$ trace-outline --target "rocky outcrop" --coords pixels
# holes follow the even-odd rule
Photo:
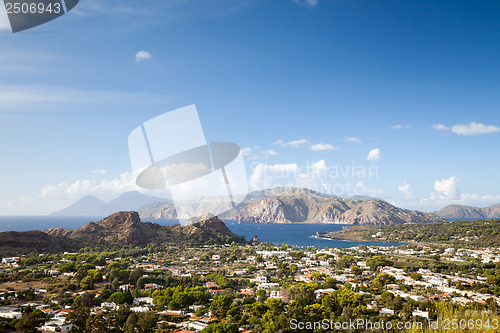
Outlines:
[[[245,239],[232,233],[221,219],[215,216],[203,219],[199,222],[184,226],[179,225],[169,226],[162,226],[156,223],[146,222],[141,222],[137,212],[117,212],[96,223],[90,222],[74,230],[56,228],[43,231],[5,232],[0,234],[0,253],[9,253],[37,251],[53,252],[74,251],[82,247],[108,245],[126,245],[171,244],[179,245],[188,243],[207,244],[225,244],[233,242],[244,243]]]
[[[202,222],[200,221],[208,220],[214,217],[215,215],[211,213],[206,213],[200,216],[194,217],[188,219],[186,225],[190,225],[198,223]]]

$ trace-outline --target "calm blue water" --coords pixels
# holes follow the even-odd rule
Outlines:
[[[244,236],[248,240],[252,239],[256,234],[261,242],[267,241],[278,245],[283,243],[298,246],[310,246],[318,248],[331,247],[348,248],[358,246],[359,244],[381,246],[398,246],[404,243],[357,242],[311,238],[317,232],[325,232],[341,230],[344,225],[330,224],[247,224],[227,223],[228,228],[235,234]]]
[[[360,244],[380,246],[397,246],[403,244],[401,243],[356,242],[311,238],[317,232],[340,231],[344,225],[326,224],[238,224],[233,221],[226,221],[227,226],[233,233],[243,236],[249,241],[256,234],[261,242],[267,241],[278,245],[283,244],[288,244],[298,246],[310,246],[318,248],[330,247],[349,248]],[[12,217],[4,216],[0,216],[0,231],[44,230],[59,227],[69,229],[75,229],[90,221],[96,222],[102,219],[102,217],[63,217],[41,216],[16,216]],[[163,225],[170,225],[177,224],[178,220],[150,220]]]

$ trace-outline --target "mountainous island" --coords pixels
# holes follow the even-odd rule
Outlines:
[[[478,207],[459,205],[449,205],[433,213],[439,216],[446,219],[500,219],[500,204],[496,204],[488,207]]]
[[[433,214],[399,208],[379,199],[365,198],[358,200],[338,197],[327,195],[303,188],[280,188],[268,192],[262,191],[250,193],[239,206],[219,215],[223,218],[237,221],[241,223],[323,223],[364,225],[369,224],[392,224],[440,222],[445,219]],[[139,212],[142,217],[151,218],[176,218],[174,203],[157,203],[159,202],[140,207]],[[199,211],[194,207],[193,212],[199,214],[204,213],[212,207],[205,201],[202,205],[206,211]]]
[[[35,251],[51,252],[74,251],[84,247],[94,247],[120,245],[128,245],[132,246],[154,244],[164,244],[179,245],[188,243],[193,244],[224,244],[233,242],[240,243],[246,242],[243,237],[235,235],[230,231],[222,220],[215,216],[203,220],[199,222],[184,226],[179,225],[165,226],[149,222],[141,222],[138,213],[133,211],[122,211],[113,214],[96,223],[90,222],[74,230],[59,228],[50,229],[43,231],[28,231],[16,232],[12,231],[0,233],[0,253],[13,253],[18,252],[25,253]]]
[[[67,207],[51,214],[51,216],[107,216],[115,212],[122,211],[136,211],[141,207],[148,204],[156,202],[170,202],[163,198],[143,194],[137,191],[130,191],[122,194],[116,198],[108,202],[106,202],[92,195],[88,195],[79,200]]]

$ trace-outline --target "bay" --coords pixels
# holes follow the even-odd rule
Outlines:
[[[363,244],[367,246],[398,246],[404,243],[359,242],[336,240],[323,239],[315,237],[316,232],[331,232],[341,230],[344,225],[334,224],[304,224],[300,223],[296,224],[255,224],[251,223],[239,224],[234,221],[225,220],[228,227],[232,232],[238,235],[243,236],[250,241],[256,234],[260,242],[270,242],[277,245],[286,244],[302,247],[312,246],[316,248],[333,247],[346,248],[353,247]],[[99,221],[104,217],[70,217],[48,216],[0,216],[0,232],[9,231],[42,230],[53,228],[64,228],[73,230],[91,221],[95,222]],[[179,224],[178,220],[164,219],[166,220],[149,220],[162,225],[170,225]]]

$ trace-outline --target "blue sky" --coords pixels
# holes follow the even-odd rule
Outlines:
[[[363,194],[379,197],[405,208],[432,210],[453,203],[484,206],[500,202],[499,180],[500,104],[500,5],[493,1],[433,1],[221,0],[213,1],[185,0],[139,1],[118,0],[82,0],[74,10],[60,18],[36,28],[15,34],[9,31],[5,13],[0,12],[0,215],[46,214],[63,207],[90,193],[108,201],[122,192],[135,189],[126,142],[131,131],[146,120],[176,108],[196,103],[207,141],[231,141],[243,148],[251,189],[277,185],[302,185],[344,196]],[[337,176],[354,168],[358,174]]]

